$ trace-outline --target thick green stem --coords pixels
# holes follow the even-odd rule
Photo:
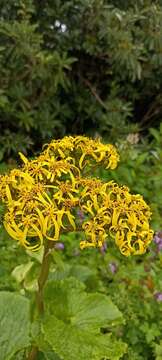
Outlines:
[[[36,302],[37,310],[39,315],[42,316],[44,312],[44,304],[43,293],[45,284],[48,277],[50,265],[50,258],[51,260],[50,252],[51,244],[53,248],[53,243],[49,241],[50,242],[47,242],[44,249],[44,253],[42,262],[40,272],[38,279],[38,290],[36,294]],[[37,358],[38,352],[38,348],[35,346],[33,346],[28,356],[28,360],[36,360]]]
[[[37,307],[39,313],[41,316],[44,312],[44,305],[43,294],[44,286],[48,277],[50,265],[50,253],[49,251],[51,247],[51,242],[48,242],[45,247],[44,252],[42,264],[40,272],[38,279],[38,290],[36,295],[36,299]],[[53,247],[53,242],[52,245]]]

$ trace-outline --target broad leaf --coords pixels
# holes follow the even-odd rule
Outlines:
[[[45,292],[46,310],[46,314],[42,328],[45,337],[45,341],[49,343],[54,351],[58,354],[61,359],[70,360],[86,360],[84,359],[93,360],[97,359],[99,360],[103,358],[117,360],[125,352],[126,346],[122,342],[112,339],[110,333],[103,334],[101,330],[105,329],[105,332],[109,332],[113,325],[123,322],[122,315],[118,309],[107,296],[99,293],[95,293],[86,294],[84,285],[75,279],[71,278],[56,282],[49,281]]]
[[[73,278],[69,278],[61,281],[55,281],[57,282],[49,281],[45,294],[46,307],[48,312],[52,313],[59,319],[64,321],[64,322],[73,324],[80,328],[89,330],[95,332],[100,332],[100,328],[107,327],[107,326],[111,327],[116,324],[123,322],[122,314],[118,309],[112,302],[110,298],[105,295],[98,293],[86,293],[84,284]]]
[[[45,342],[44,336],[41,331],[41,319],[38,319],[34,321],[31,326],[31,334],[34,343],[38,344],[39,350],[40,351],[38,360],[60,360],[59,356],[54,352],[50,344],[46,341]]]
[[[126,349],[126,345],[120,341],[112,338],[110,334],[94,334],[87,330],[83,330],[76,326],[69,324],[67,324],[61,320],[59,320],[53,315],[49,315],[46,320],[43,326],[43,330],[45,335],[45,338],[49,343],[53,349],[59,356],[61,359],[68,360],[86,360],[84,359],[93,360],[100,360],[104,358],[112,360],[118,360],[125,353]]]
[[[20,295],[13,293],[2,291],[0,294],[0,360],[8,360],[12,358],[15,353],[29,345],[29,329],[30,325],[29,318],[29,300]]]

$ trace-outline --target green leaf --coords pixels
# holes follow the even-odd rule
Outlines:
[[[148,153],[143,153],[139,155],[136,160],[136,165],[138,165],[138,166],[144,163],[148,157]]]
[[[50,273],[49,277],[52,281],[56,281],[61,280],[68,277],[70,273],[70,268],[71,270],[70,264],[64,263],[64,267],[63,268],[59,268],[59,266],[55,266],[57,267],[52,270],[54,271]]]
[[[28,255],[32,258],[36,260],[37,260],[37,262],[41,264],[42,262],[44,250],[44,247],[42,246],[43,247],[36,252],[33,252],[29,250],[26,251],[27,255]]]
[[[13,293],[2,291],[0,294],[0,360],[8,360],[12,358],[16,352],[28,346],[29,346],[29,330],[30,326],[29,315],[29,301],[24,297],[20,295]]]
[[[63,261],[61,256],[60,256],[59,252],[58,252],[54,250],[52,250],[51,253],[52,258],[54,262],[58,267],[59,269],[63,271],[65,270],[65,266],[66,266]]]
[[[25,358],[25,352],[23,349],[22,351],[18,351],[18,353],[14,354],[14,355],[11,360],[24,360]]]
[[[154,128],[150,128],[149,131],[152,136],[153,134],[153,136],[157,141],[158,143],[160,140],[160,136],[159,132],[155,129]]]
[[[46,318],[46,322],[44,323],[43,330],[45,334],[45,338],[50,344],[55,352],[59,355],[61,359],[70,360],[86,360],[84,359],[93,360],[100,360],[103,358],[117,360],[123,355],[126,350],[126,345],[121,342],[116,340],[112,338],[110,334],[100,335],[102,334],[94,335],[93,333],[80,329],[73,325],[67,324],[62,321],[58,319],[53,315],[51,317],[50,315]]]
[[[50,344],[45,341],[44,336],[41,331],[41,320],[39,319],[38,321],[38,319],[34,321],[31,326],[31,335],[34,343],[40,344],[39,345],[39,351],[41,352],[40,359],[52,360],[60,360],[59,356],[55,353],[50,345]]]
[[[162,340],[160,340],[160,344],[155,344],[155,350],[156,360],[161,360],[162,356]]]
[[[85,286],[74,278],[70,278],[57,282],[49,281],[45,292],[46,315],[42,326],[42,330],[45,336],[45,341],[49,343],[54,351],[58,354],[61,359],[71,360],[96,359],[101,359],[105,357],[109,359],[119,359],[121,355],[125,352],[126,346],[122,343],[111,338],[111,334],[103,334],[101,329],[105,329],[105,332],[110,330],[115,324],[123,322],[123,318],[121,313],[108,297],[99,293],[93,293],[87,294],[85,291]]]
[[[74,278],[70,278],[63,280],[54,282],[49,280],[45,293],[45,299],[46,303],[47,311],[51,313],[51,308],[53,314],[60,319],[66,322],[69,322],[79,327],[80,328],[89,330],[95,332],[100,332],[100,328],[111,326],[123,322],[122,313],[118,309],[112,302],[110,298],[103,294],[97,293],[86,293],[84,284]]]
[[[79,280],[84,282],[88,280],[89,278],[94,277],[95,277],[97,272],[94,268],[93,270],[87,266],[78,264],[78,266],[76,263],[75,265],[71,267],[70,271],[70,275],[73,277],[75,277]]]
[[[30,271],[34,264],[31,260],[30,262],[16,266],[12,272],[12,276],[15,278],[18,283],[20,283],[24,280],[28,273]]]
[[[19,265],[15,267],[13,271],[12,270],[12,275],[16,280],[19,284],[23,285],[24,288],[29,291],[36,291],[38,288],[37,276],[38,270],[37,263],[32,262],[34,261],[29,261],[28,263]]]
[[[57,354],[53,351],[52,350],[48,350],[43,354],[45,355],[45,359],[48,360],[61,360]]]

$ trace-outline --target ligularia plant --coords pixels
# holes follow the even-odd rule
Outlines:
[[[5,228],[11,237],[20,242],[21,245],[33,251],[37,250],[44,245],[48,240],[52,242],[58,241],[61,233],[78,230],[83,231],[85,238],[80,244],[80,248],[91,247],[101,247],[108,235],[113,237],[122,254],[127,256],[131,254],[143,254],[152,239],[153,231],[149,228],[150,211],[148,206],[143,199],[141,195],[131,195],[127,186],[120,186],[112,181],[105,183],[98,179],[91,177],[93,170],[96,165],[103,165],[107,169],[115,169],[119,160],[119,156],[114,146],[102,144],[100,141],[81,136],[74,137],[66,137],[61,140],[52,141],[36,159],[30,161],[20,152],[20,156],[24,163],[23,168],[12,170],[9,175],[1,176],[0,181],[0,191],[2,200],[6,203],[6,213],[4,219],[4,224]],[[81,211],[84,219],[82,223],[78,225],[77,218],[78,211]]]
[[[82,238],[79,248],[102,247],[107,238],[112,238],[122,254],[126,256],[139,254],[143,254],[153,237],[153,232],[149,227],[150,209],[140,194],[133,195],[126,186],[120,186],[112,180],[106,183],[92,176],[96,167],[102,166],[107,169],[115,169],[119,160],[119,156],[116,149],[113,145],[100,143],[100,140],[95,140],[82,136],[68,137],[52,141],[49,145],[45,145],[43,151],[37,158],[30,160],[20,153],[23,164],[21,168],[11,170],[8,175],[0,175],[0,194],[1,200],[5,205],[4,226],[9,235],[27,249],[33,251],[37,251],[41,248],[45,249],[38,283],[36,301],[39,314],[45,313],[44,305],[43,290],[48,277],[50,257],[50,253],[54,246],[55,242],[59,241],[61,234],[78,231],[82,233]],[[119,359],[121,354],[111,355],[109,339],[107,350],[102,345],[102,351],[98,351],[100,347],[94,348],[91,340],[86,346],[87,355],[79,355],[78,350],[69,356],[69,350],[63,351],[56,341],[50,338],[48,325],[41,325],[47,330],[46,340],[60,359],[104,359]],[[28,359],[38,359],[38,345],[34,345],[29,352]],[[79,285],[73,285],[77,293]],[[73,338],[72,342],[77,343],[77,339]],[[81,332],[86,329],[81,325]],[[65,288],[70,285],[64,284]],[[78,214],[82,215],[80,220]],[[101,305],[104,299],[101,298]],[[83,296],[83,306],[85,301]],[[97,341],[95,337],[94,344]],[[62,329],[62,337],[64,330]]]

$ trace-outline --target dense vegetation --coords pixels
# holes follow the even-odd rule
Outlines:
[[[64,336],[59,336],[59,328],[55,327],[55,333],[47,333],[56,351],[51,350],[39,335],[39,324],[34,324],[30,334],[33,342],[39,344],[41,351],[38,356],[39,360],[71,360],[72,346],[78,351],[74,328],[73,343],[67,354],[67,344],[62,343],[65,335],[69,338],[69,301],[73,301],[73,326],[76,320],[89,324],[89,304],[84,304],[81,316],[77,307],[80,297],[86,291],[96,302],[97,310],[92,308],[91,319],[96,329],[101,318],[108,319],[107,329],[103,320],[103,333],[112,336],[115,345],[111,347],[112,341],[107,339],[112,354],[107,359],[114,360],[162,360],[162,189],[162,100],[161,96],[162,80],[162,1],[140,0],[7,0],[0,0],[0,172],[4,173],[15,165],[19,150],[31,157],[39,152],[43,144],[66,135],[81,134],[102,138],[105,143],[115,143],[120,154],[120,163],[115,170],[96,169],[92,174],[106,181],[113,179],[120,184],[128,185],[131,192],[142,194],[152,210],[152,226],[156,233],[154,240],[145,255],[125,258],[120,253],[110,239],[100,250],[79,250],[80,234],[62,235],[53,255],[49,282],[53,287],[50,294],[47,283],[46,297],[53,308],[52,300],[55,298],[55,309],[52,314],[59,323],[60,317],[64,327]],[[26,360],[26,353],[23,349],[29,345],[27,326],[28,299],[34,299],[42,253],[33,253],[26,251],[8,236],[1,224],[0,245],[1,258],[0,267],[0,338],[1,355],[3,360]],[[105,343],[99,346],[97,360],[101,360]],[[109,297],[110,313],[104,302],[104,296]],[[14,327],[17,338],[10,337],[10,329]],[[1,223],[3,219],[3,208],[0,208]],[[112,311],[114,318],[114,325],[110,320]],[[100,295],[103,302],[100,310]],[[9,291],[9,299],[5,296]],[[10,291],[15,298],[10,297]],[[5,328],[2,322],[5,318]],[[22,341],[19,347],[19,337]],[[83,355],[83,359],[90,360]]]
[[[151,124],[157,126],[161,119],[162,110],[161,95],[162,69],[162,6],[159,1],[143,0],[130,1],[76,0],[65,1],[57,0],[49,0],[45,2],[36,0],[12,0],[6,1],[0,0],[0,109],[1,113],[0,124],[1,131],[0,138],[1,145],[0,152],[1,159],[5,156],[15,155],[18,150],[38,150],[43,143],[54,137],[57,138],[66,134],[92,134],[97,133],[106,135],[112,141],[129,132],[139,130],[144,134]]]

